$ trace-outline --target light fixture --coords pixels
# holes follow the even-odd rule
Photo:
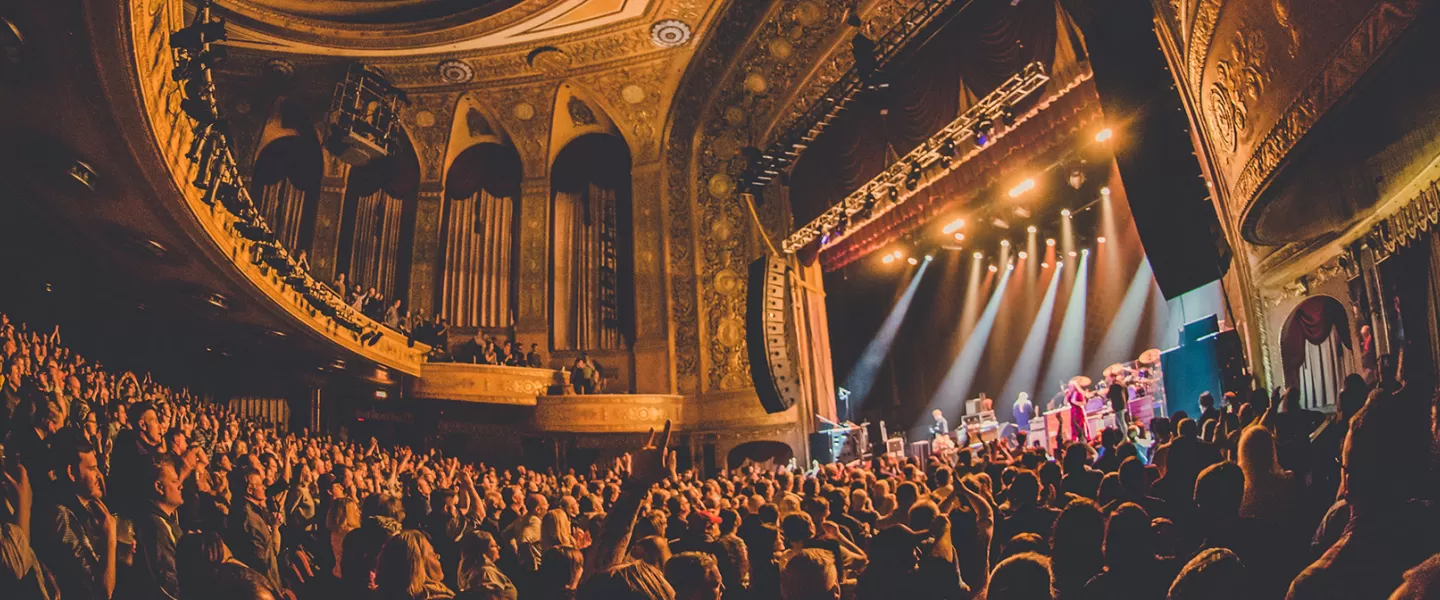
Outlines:
[[[1106,243],[1107,239],[1106,237],[1101,236],[1096,239],[1096,240],[1098,244],[1102,244]]]
[[[1036,226],[1032,225],[1028,227],[1027,228],[1027,232],[1032,234],[1038,232],[1038,228]]]
[[[894,262],[895,258],[892,254],[887,254],[883,256],[882,261],[883,263],[888,264]]]
[[[964,219],[956,219],[945,225],[942,230],[946,235],[954,233],[965,226],[965,222]]]
[[[1077,252],[1072,250],[1068,252],[1068,256],[1073,258],[1077,256]]]
[[[911,266],[917,265],[919,261],[914,257],[912,256],[907,259],[908,264],[913,265]]]
[[[983,253],[978,251],[973,253],[973,257],[975,260],[979,260],[983,259]]]
[[[1082,249],[1081,251],[1081,255],[1083,256],[1087,256],[1090,254],[1090,250],[1088,248],[1086,249]]]
[[[1062,209],[1061,214],[1062,217],[1066,217],[1066,218],[1070,217],[1072,213],[1071,212],[1067,207],[1066,209]]]
[[[1056,242],[1055,239],[1051,238],[1047,238],[1046,241],[1046,245],[1049,246],[1054,246]]]
[[[1048,269],[1051,265],[1047,262],[1043,262],[1042,264],[1042,268]]]
[[[1009,190],[1008,195],[1012,198],[1016,198],[1025,193],[1035,188],[1036,184],[1033,178],[1027,178]]]
[[[1001,246],[1003,247],[1007,247],[1007,249],[1010,245],[1010,241],[1007,239],[1003,240],[1001,240]]]
[[[1011,263],[1007,265],[1007,271],[1013,271],[1015,268],[1015,264]]]
[[[901,249],[897,249],[891,254],[893,255],[895,259],[899,259],[903,257],[904,255],[902,250]]]
[[[1113,131],[1109,128],[1104,128],[1097,132],[1095,136],[1095,142],[1105,142],[1110,140],[1113,136]]]
[[[1018,257],[1023,260],[1028,258],[1028,253],[1025,251],[1021,251],[1018,253]]]
[[[1030,218],[1032,214],[1029,209],[1022,206],[1018,206],[1014,208],[1013,212],[1016,217],[1020,219],[1026,219]]]
[[[1109,187],[1105,186],[1106,187],[1102,187],[1100,191],[1103,196],[1107,196],[1107,197],[1111,195],[1111,191]]]
[[[998,268],[997,266],[992,264],[988,268],[989,272],[993,273],[998,272]]]
[[[934,256],[930,254],[926,254],[924,258],[925,262],[929,262],[934,260]]]
[[[1063,262],[1057,261],[1056,266],[1058,268],[1063,268],[1064,264]]]
[[[954,235],[954,239],[957,241],[964,241],[965,239],[965,234],[960,232],[956,232]]]
[[[993,138],[995,131],[994,123],[992,119],[988,118],[983,118],[977,125],[974,134],[974,141],[977,146],[982,148],[989,144]]]

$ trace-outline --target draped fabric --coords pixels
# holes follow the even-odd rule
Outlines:
[[[497,197],[482,188],[467,198],[448,200],[442,297],[442,310],[455,327],[506,327],[513,323],[511,304],[514,208],[514,199]]]
[[[391,298],[399,296],[397,288],[403,203],[383,189],[357,198],[354,235],[351,256],[351,280],[364,288],[375,287],[382,297]]]
[[[1293,311],[1283,327],[1281,338],[1281,354],[1287,381],[1295,381],[1307,357],[1307,344],[1318,346],[1325,344],[1336,331],[1340,332],[1341,344],[1346,348],[1350,347],[1348,317],[1343,306],[1335,299],[1325,296],[1315,296],[1302,301]]]
[[[264,186],[261,190],[259,208],[264,221],[276,235],[281,245],[292,252],[298,251],[300,247],[303,214],[305,207],[307,193],[293,184],[288,178]]]
[[[553,268],[553,334],[555,349],[612,349],[621,347],[618,313],[617,256],[617,194],[615,190],[600,187],[592,183],[582,192],[556,191],[554,195]]]

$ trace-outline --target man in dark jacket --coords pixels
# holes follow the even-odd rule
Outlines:
[[[266,488],[263,475],[257,471],[250,471],[243,477],[246,484],[244,496],[232,510],[226,540],[235,558],[263,575],[276,587],[280,586],[278,560],[280,548],[280,521],[267,506]]]
[[[178,521],[178,509],[183,503],[180,479],[173,461],[161,454],[151,456],[145,479],[150,491],[150,502],[146,512],[135,516],[133,524],[135,545],[133,561],[118,582],[116,598],[174,600],[179,598],[175,556],[176,543],[183,532]]]
[[[64,599],[108,600],[114,592],[116,581],[117,526],[115,518],[102,502],[103,479],[93,446],[81,436],[73,434],[55,445],[56,467],[60,483],[56,488],[57,496],[50,506],[38,511],[34,543],[36,554],[53,572]]]

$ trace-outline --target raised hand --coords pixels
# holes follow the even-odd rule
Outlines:
[[[672,423],[667,418],[662,431],[657,438],[655,430],[651,429],[649,441],[630,458],[631,467],[629,477],[630,482],[646,487],[653,485],[661,481],[670,474],[669,464],[673,461],[672,453],[667,449],[671,436]]]

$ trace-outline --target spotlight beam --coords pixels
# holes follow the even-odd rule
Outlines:
[[[933,261],[924,261],[917,270],[904,292],[897,301],[847,377],[843,385],[847,389],[851,390],[854,401],[853,406],[858,407],[863,405],[873,387],[876,378],[892,346],[922,278]]]
[[[1087,254],[1079,259],[1062,323],[1055,342],[1052,347],[1051,359],[1042,385],[1047,386],[1063,381],[1067,381],[1074,376],[1082,374],[1084,347],[1085,322],[1087,307],[1087,292],[1089,257]]]
[[[924,414],[927,414],[936,407],[958,405],[967,398],[977,373],[981,359],[984,353],[1012,272],[1006,268],[1001,275],[999,281],[975,327],[966,340],[964,345],[939,385]],[[917,423],[918,430],[912,426],[912,433],[923,433],[924,426]]]
[[[1004,386],[1000,401],[1008,402],[1022,392],[1036,396],[1036,381],[1039,376],[1052,320],[1059,282],[1061,278],[1058,270],[1052,270],[1046,292],[1033,320],[1030,330],[1024,341],[1019,355]]]
[[[1148,259],[1142,259],[1136,269],[1135,273],[1108,329],[1092,359],[1092,370],[1119,361],[1133,360],[1132,352],[1135,340],[1140,334],[1139,330],[1151,292],[1153,284],[1153,274]]]

